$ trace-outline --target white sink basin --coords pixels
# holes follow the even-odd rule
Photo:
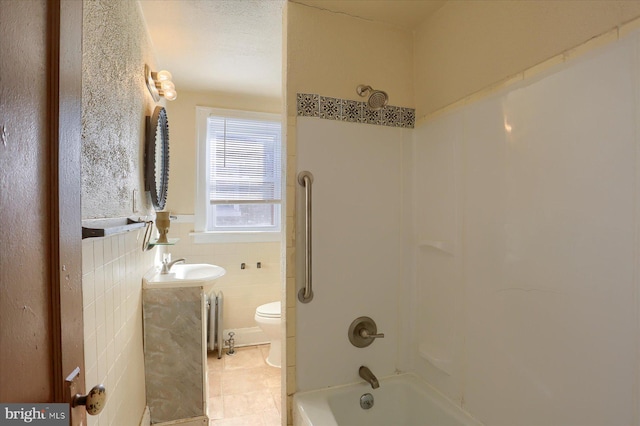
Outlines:
[[[171,269],[171,273],[166,275],[174,274],[176,279],[187,280],[213,280],[223,276],[227,271],[223,268],[215,265],[207,264],[176,264]]]
[[[212,290],[214,286],[215,280],[221,277],[226,273],[225,269],[219,266],[208,264],[174,264],[169,274],[162,274],[155,268],[145,275],[143,282],[143,288],[159,288],[182,287],[203,287],[208,291]]]

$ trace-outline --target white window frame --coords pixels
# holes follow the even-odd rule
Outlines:
[[[251,230],[239,231],[207,231],[207,207],[209,202],[208,191],[209,161],[209,147],[207,141],[207,120],[210,116],[282,122],[282,116],[278,114],[262,113],[197,106],[196,111],[197,141],[195,214],[194,232],[190,234],[196,243],[235,242],[258,242],[281,241],[285,222],[284,217],[285,174],[284,131],[281,132],[281,189],[280,214],[278,218],[280,222],[280,231]]]

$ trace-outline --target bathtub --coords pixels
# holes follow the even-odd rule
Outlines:
[[[482,426],[482,424],[465,413],[419,378],[410,374],[402,374],[381,379],[379,389],[372,389],[366,382],[314,391],[295,393],[293,406],[294,426],[421,426],[425,425],[450,426]],[[369,410],[360,407],[360,397],[367,392],[374,396],[374,404]]]

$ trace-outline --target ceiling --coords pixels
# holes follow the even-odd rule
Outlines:
[[[442,6],[446,0],[290,0],[293,2],[331,11],[338,12],[362,18],[368,20],[385,23],[409,30],[412,30]]]
[[[285,0],[139,0],[160,68],[170,70],[177,90],[208,91],[278,98],[282,97],[282,11]],[[297,3],[384,23],[411,30],[444,4],[444,0],[291,0]]]
[[[283,1],[279,0],[139,0],[159,66],[171,72],[179,95],[181,90],[216,91],[230,93],[250,93],[258,96],[281,97],[282,39],[282,13]]]

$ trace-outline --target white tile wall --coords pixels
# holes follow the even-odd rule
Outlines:
[[[141,277],[153,265],[154,250],[143,253],[141,249],[141,232],[130,232],[125,234],[102,238],[91,238],[83,240],[83,288],[86,390],[99,383],[106,385],[108,398],[103,412],[98,416],[88,416],[88,426],[138,426],[146,405],[142,334]]]

